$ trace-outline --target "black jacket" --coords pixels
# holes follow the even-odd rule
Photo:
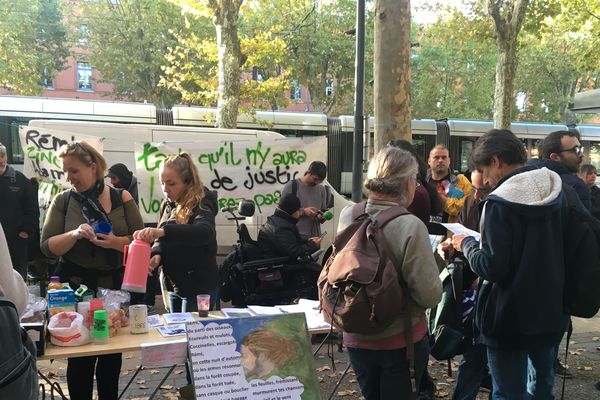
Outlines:
[[[294,218],[284,211],[277,208],[272,216],[269,216],[266,223],[260,228],[258,236],[258,243],[265,257],[278,257],[289,256],[291,261],[295,262],[299,258],[303,258],[317,251],[320,248],[314,243],[301,237],[296,224],[298,220]]]
[[[523,167],[504,177],[485,201],[482,216],[483,224],[481,245],[472,237],[465,238],[462,248],[474,272],[482,278],[476,306],[475,322],[481,334],[481,342],[494,348],[527,350],[559,344],[566,327],[567,319],[563,305],[564,274],[563,227],[562,221],[566,211],[566,204],[562,190],[562,182],[558,175],[548,170]]]
[[[591,202],[591,213],[595,218],[600,219],[600,188],[599,188],[595,185],[594,185],[590,188]]]
[[[7,166],[5,173],[0,176],[0,222],[4,230],[7,239],[9,243],[16,239],[19,232],[26,232],[31,236],[37,229],[39,222],[35,217],[35,212],[38,211],[35,206],[37,201],[34,195],[32,186],[30,182],[21,172],[14,170],[11,166]]]
[[[217,246],[215,223],[215,217],[218,211],[217,200],[217,193],[205,188],[205,194],[200,207],[197,206],[186,224],[177,224],[171,215],[174,211],[174,206],[165,202],[162,207],[158,226],[164,228],[165,236],[159,240],[158,244],[153,246],[152,255],[160,254],[163,271],[178,294],[189,298],[199,294],[207,294],[218,287],[218,274],[216,258]]]
[[[589,211],[591,210],[591,201],[590,190],[583,180],[571,172],[560,162],[548,159],[530,159],[526,164],[540,168],[545,167],[557,173],[563,182],[574,189],[585,208]]]

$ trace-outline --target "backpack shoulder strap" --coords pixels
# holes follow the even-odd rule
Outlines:
[[[109,187],[109,189],[111,204],[112,209],[114,209],[122,205],[123,204],[122,195],[124,189]]]
[[[63,196],[63,215],[66,216],[68,208],[69,203],[71,198],[71,189],[66,189]]]
[[[360,217],[366,214],[366,202],[361,202],[356,204],[355,204],[352,209],[352,220],[354,221],[356,220]]]
[[[385,224],[399,216],[409,214],[405,207],[399,206],[392,206],[382,211],[376,216],[376,220],[379,228],[382,228]]]
[[[298,179],[293,179],[292,184],[292,194],[296,195],[297,197],[298,187]]]

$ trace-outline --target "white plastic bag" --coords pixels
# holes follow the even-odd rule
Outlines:
[[[90,342],[90,330],[83,326],[83,316],[75,312],[61,312],[51,317],[48,326],[48,330],[51,336],[51,341],[54,345],[59,346],[67,347],[84,345]]]

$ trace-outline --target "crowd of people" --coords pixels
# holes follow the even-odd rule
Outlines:
[[[576,192],[583,208],[600,217],[600,189],[595,186],[596,168],[582,164],[583,149],[576,135],[564,130],[551,133],[540,143],[540,158],[528,160],[522,143],[509,130],[492,130],[477,140],[469,159],[471,178],[452,172],[449,149],[442,145],[434,146],[426,163],[408,141],[393,140],[370,160],[365,185],[368,194],[365,211],[373,217],[390,207],[401,206],[410,211],[388,222],[382,229],[388,255],[407,294],[407,303],[384,331],[373,334],[343,333],[343,339],[363,395],[367,400],[401,398],[406,399],[432,399],[435,387],[427,370],[431,340],[426,312],[440,302],[442,287],[439,271],[458,257],[469,267],[464,275],[464,314],[474,321],[464,334],[473,339],[463,353],[452,399],[475,399],[482,383],[490,376],[492,399],[553,399],[553,380],[562,367],[557,358],[558,346],[570,320],[561,301],[564,282],[563,224],[565,184]],[[171,312],[197,311],[196,294],[211,294],[211,309],[218,307],[219,287],[216,229],[217,193],[207,188],[189,153],[167,157],[160,166],[159,175],[164,197],[156,227],[145,227],[137,204],[137,178],[121,163],[108,168],[102,155],[84,141],[66,145],[59,155],[71,188],[54,197],[39,234],[39,209],[33,183],[6,163],[6,148],[0,144],[0,194],[3,205],[0,209],[0,246],[8,242],[9,254],[3,251],[0,268],[13,270],[0,274],[0,291],[15,303],[20,313],[24,308],[29,247],[36,240],[43,255],[58,260],[54,274],[75,289],[84,283],[89,288],[120,288],[123,276],[123,247],[134,239],[149,242],[152,248],[148,274],[155,277],[160,269],[164,303]],[[298,178],[286,183],[274,214],[268,217],[257,238],[265,257],[286,256],[294,263],[307,258],[321,247],[323,214],[333,206],[332,192],[324,183],[328,172],[324,162],[316,161]],[[122,354],[109,355],[73,358],[68,360],[67,379],[71,399],[91,399],[95,375],[99,399],[116,399]],[[481,237],[450,234],[439,222],[456,222],[481,233]],[[338,232],[352,223],[351,206],[340,212]],[[315,287],[322,266],[307,261]],[[431,246],[429,234],[448,237],[435,251]],[[109,223],[111,230],[102,234],[97,228],[102,223]]]

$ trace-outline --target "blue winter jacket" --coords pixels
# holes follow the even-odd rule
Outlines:
[[[475,322],[480,334],[481,342],[494,348],[527,350],[559,344],[568,320],[563,309],[564,266],[562,222],[566,204],[562,192],[560,176],[546,168],[537,169],[527,166],[516,170],[503,178],[482,205],[482,246],[472,237],[465,238],[462,247],[472,269],[482,279],[476,306]]]
[[[591,195],[589,187],[585,183],[584,181],[570,171],[560,162],[548,159],[529,159],[526,164],[540,168],[545,167],[557,173],[563,182],[564,183],[570,186],[574,189],[585,208],[589,211],[591,210]]]

